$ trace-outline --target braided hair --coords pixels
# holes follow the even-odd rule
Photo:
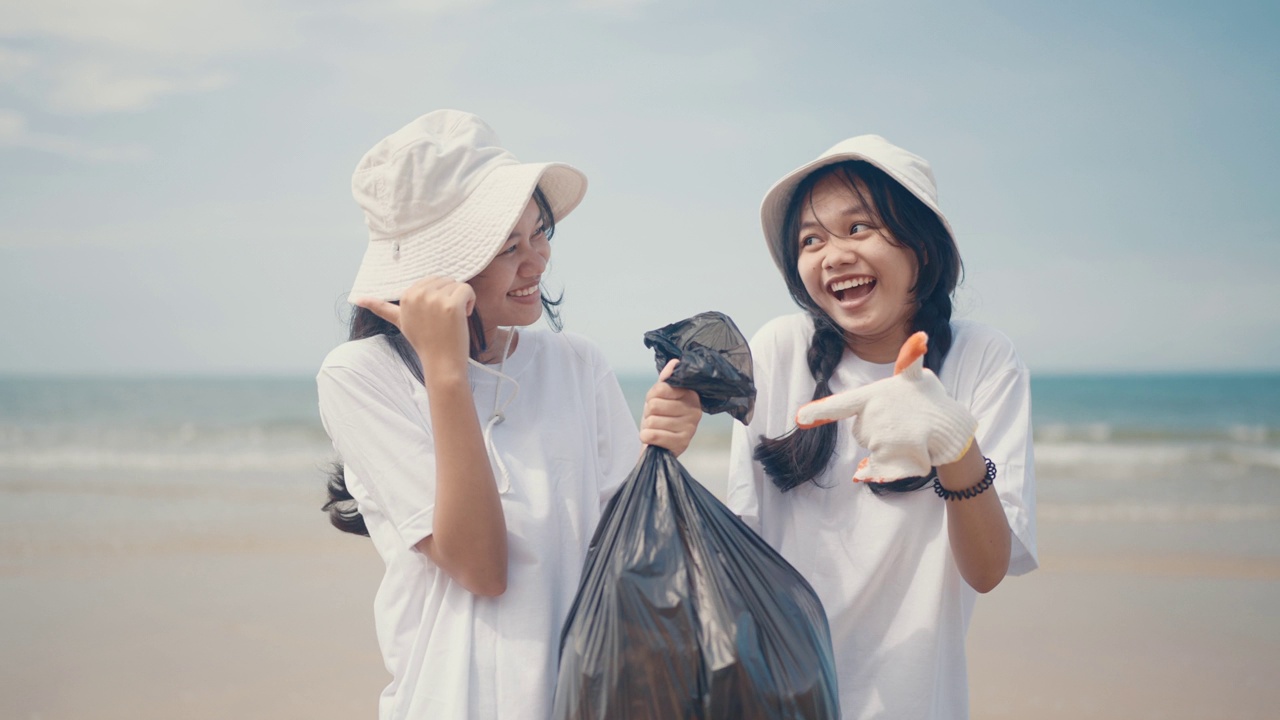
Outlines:
[[[878,216],[894,243],[911,250],[917,262],[917,278],[912,290],[915,306],[911,321],[911,331],[924,330],[930,338],[923,364],[938,374],[953,343],[951,296],[960,279],[963,267],[954,240],[937,213],[879,168],[864,161],[848,161],[821,168],[800,182],[784,215],[782,250],[784,280],[794,301],[810,315],[815,330],[807,352],[808,368],[816,383],[812,400],[831,396],[830,381],[847,347],[844,330],[821,309],[806,290],[798,271],[800,217],[816,185],[828,176],[839,176]],[[797,428],[777,438],[761,437],[753,455],[776,486],[784,492],[818,478],[829,464],[835,452],[837,424],[831,423],[808,429]],[[920,477],[870,485],[875,493],[915,491],[926,484],[929,478]]]

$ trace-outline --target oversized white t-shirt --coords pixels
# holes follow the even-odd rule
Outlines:
[[[776,438],[794,427],[796,409],[812,399],[815,384],[805,359],[814,328],[808,315],[798,314],[771,320],[751,341],[758,395],[751,425],[734,424],[727,504],[802,573],[820,596],[831,626],[843,720],[878,718],[898,720],[967,718],[969,712],[964,639],[977,593],[961,577],[950,551],[944,502],[929,485],[914,492],[874,495],[867,485],[850,481],[859,462],[869,454],[852,436],[852,418],[838,422],[836,452],[828,468],[816,479],[782,494],[751,456],[761,436]],[[995,486],[1012,530],[1011,575],[1023,574],[1036,568],[1033,467],[1029,375],[1009,340],[999,332],[974,322],[954,321],[954,342],[939,376],[949,395],[970,409],[979,422],[977,437],[982,453],[994,461],[998,471]],[[836,394],[892,375],[893,365],[868,363],[847,350],[829,385]]]
[[[387,568],[373,607],[376,630],[386,666],[393,677],[379,701],[380,720],[525,719],[547,717],[552,706],[561,626],[576,591],[587,547],[604,505],[635,465],[640,451],[638,433],[617,381],[598,349],[578,335],[523,329],[503,372],[519,384],[518,394],[504,407],[505,420],[492,429],[492,444],[507,471],[509,489],[500,496],[507,526],[509,562],[506,593],[496,598],[476,597],[440,570],[414,546],[433,531],[436,465],[427,393],[383,336],[347,342],[327,356],[317,378],[322,420],[345,467],[345,479]],[[469,373],[478,415],[483,426],[494,411],[495,392],[505,405],[516,388],[512,383],[470,366]]]

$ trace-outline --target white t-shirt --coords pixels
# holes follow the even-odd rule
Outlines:
[[[836,452],[827,470],[816,479],[782,494],[751,456],[761,436],[776,438],[794,427],[795,410],[811,400],[815,385],[805,359],[814,327],[808,315],[798,314],[771,320],[751,341],[758,395],[751,425],[734,424],[727,504],[802,573],[822,599],[831,627],[843,718],[948,719],[968,717],[965,636],[977,593],[961,577],[950,552],[944,502],[929,485],[914,492],[874,495],[867,485],[850,482],[859,461],[869,454],[852,438],[851,419],[838,422]],[[1012,530],[1011,575],[1023,574],[1036,568],[1033,467],[1029,374],[1005,336],[980,324],[953,321],[954,342],[939,376],[949,395],[968,407],[978,420],[977,441],[998,470],[995,486]],[[894,365],[867,363],[847,350],[829,385],[836,393],[890,376]]]
[[[510,489],[500,496],[507,528],[509,561],[506,593],[493,599],[473,595],[435,566],[415,545],[432,533],[435,498],[435,457],[427,393],[383,336],[348,342],[328,354],[317,378],[322,421],[345,465],[345,479],[387,569],[373,607],[376,630],[385,663],[393,678],[380,697],[380,720],[543,718],[549,714],[556,681],[559,633],[577,588],[586,550],[603,506],[635,466],[640,450],[637,430],[616,379],[597,348],[577,335],[524,329],[503,370],[520,388],[492,432],[492,443],[507,470]],[[506,401],[515,389],[512,383],[472,367],[468,368],[478,415],[483,426],[493,414],[495,391]]]

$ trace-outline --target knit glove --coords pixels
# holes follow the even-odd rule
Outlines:
[[[854,416],[853,433],[859,444],[870,451],[870,456],[861,463],[853,478],[855,482],[883,482],[928,475],[933,467],[953,463],[965,454],[973,440],[978,422],[966,408],[948,396],[942,384],[933,372],[923,367],[923,358],[927,348],[927,334],[918,331],[905,342],[896,361],[894,376],[858,388],[808,403],[797,412],[796,421],[800,428],[809,428]]]

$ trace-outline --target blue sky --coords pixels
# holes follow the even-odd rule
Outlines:
[[[1280,369],[1280,202],[1279,12],[1272,3],[1104,2],[883,2],[705,3],[617,0],[547,2],[272,0],[9,0],[0,14],[0,305],[0,373],[310,373],[342,338],[342,302],[368,237],[348,183],[359,156],[378,140],[427,110],[452,106],[482,115],[521,160],[571,162],[591,178],[587,199],[556,233],[551,285],[565,289],[565,325],[598,341],[621,372],[650,368],[643,331],[710,308],[728,312],[749,335],[774,315],[794,311],[758,230],[758,202],[773,180],[847,136],[875,132],[930,159],[968,270],[956,314],[994,324],[1011,336],[1034,371]]]

